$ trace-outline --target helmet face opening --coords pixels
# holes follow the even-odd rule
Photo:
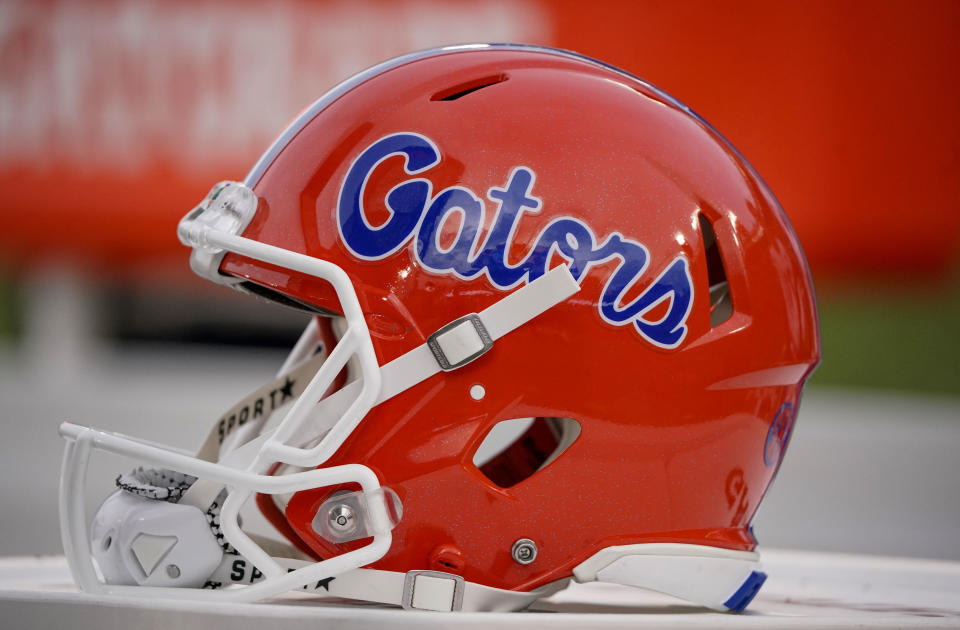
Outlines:
[[[178,235],[192,250],[191,267],[204,278],[315,316],[274,379],[229,409],[194,455],[65,424],[67,471],[82,469],[91,448],[137,456],[148,466],[189,480],[166,509],[127,482],[96,516],[92,549],[76,483],[66,480],[61,498],[67,552],[77,580],[85,590],[124,594],[156,586],[192,596],[254,601],[291,590],[433,610],[514,610],[566,586],[570,579],[607,581],[661,590],[719,610],[742,610],[763,581],[749,525],[789,443],[804,382],[820,358],[813,286],[798,241],[774,197],[739,152],[687,107],[639,78],[576,54],[536,47],[493,45],[430,50],[393,60],[350,79],[303,112],[267,151],[242,183],[220,183],[180,224]],[[269,524],[268,536],[241,526],[241,511],[257,505]],[[116,540],[131,548],[140,566],[121,564]],[[168,571],[157,557],[175,552],[183,565]],[[198,534],[172,522],[201,523],[211,514],[211,525]],[[200,575],[219,588],[197,595]]]
[[[269,287],[248,281],[242,281],[234,285],[234,288],[269,302],[305,313],[330,317],[336,317],[340,315],[336,312],[325,308],[308,303],[287,295]]]

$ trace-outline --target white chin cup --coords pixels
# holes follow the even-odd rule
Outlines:
[[[144,498],[119,489],[104,501],[93,520],[90,531],[92,554],[107,584],[170,587],[201,587],[218,566],[223,556],[223,551],[211,531],[204,513],[197,507]]]

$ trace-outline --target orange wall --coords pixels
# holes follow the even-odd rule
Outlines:
[[[817,277],[916,271],[929,278],[949,272],[960,246],[960,2],[584,2],[577,0],[534,2],[328,2],[200,2],[7,3],[0,38],[0,185],[3,191],[0,263],[10,267],[52,256],[104,267],[143,260],[182,266],[184,256],[173,235],[177,219],[219,179],[241,177],[289,117],[338,80],[385,57],[438,44],[490,40],[528,41],[576,50],[633,71],[687,103],[725,134],[750,160],[779,197],[799,233]]]
[[[960,3],[919,1],[685,2],[618,2],[584,3],[575,0],[556,3],[556,37],[560,44],[615,63],[652,81],[691,106],[728,137],[755,166],[783,204],[800,235],[815,273],[914,271],[935,274],[944,272],[957,257],[960,231]]]

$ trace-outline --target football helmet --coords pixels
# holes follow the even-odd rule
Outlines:
[[[764,580],[750,524],[789,443],[804,383],[820,359],[818,321],[810,275],[797,239],[775,198],[744,158],[709,125],[676,99],[628,73],[574,53],[532,46],[476,45],[431,50],[394,59],[347,80],[297,116],[241,182],[222,182],[179,223],[194,272],[213,282],[312,313],[312,319],[276,378],[227,411],[194,454],[67,423],[61,502],[64,547],[75,579],[84,590],[101,593],[254,601],[292,590],[427,610],[516,610],[575,581],[606,581],[654,589],[719,610],[743,610]],[[142,460],[88,522],[83,512],[82,469],[95,448]],[[240,512],[256,505],[276,531],[272,537],[241,526]]]

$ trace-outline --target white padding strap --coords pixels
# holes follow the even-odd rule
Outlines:
[[[211,429],[196,456],[207,461],[217,461],[223,442],[236,430],[242,429],[247,423],[263,423],[277,409],[289,400],[294,400],[301,395],[326,358],[326,352],[306,359],[293,366],[285,365],[276,379],[267,383],[249,394],[224,413]],[[297,347],[292,354],[298,352]]]
[[[537,599],[551,595],[565,587],[570,580],[562,580],[528,592],[521,592],[489,587],[466,581],[460,576],[438,571],[411,571],[404,573],[371,569],[355,569],[306,585],[302,589],[324,597],[352,599],[394,605],[415,610],[448,611],[510,611],[522,609]],[[264,578],[248,561],[239,556],[227,554],[208,582],[208,586],[217,588],[233,584],[252,584]],[[306,561],[277,558],[278,562],[290,571],[310,563]]]

